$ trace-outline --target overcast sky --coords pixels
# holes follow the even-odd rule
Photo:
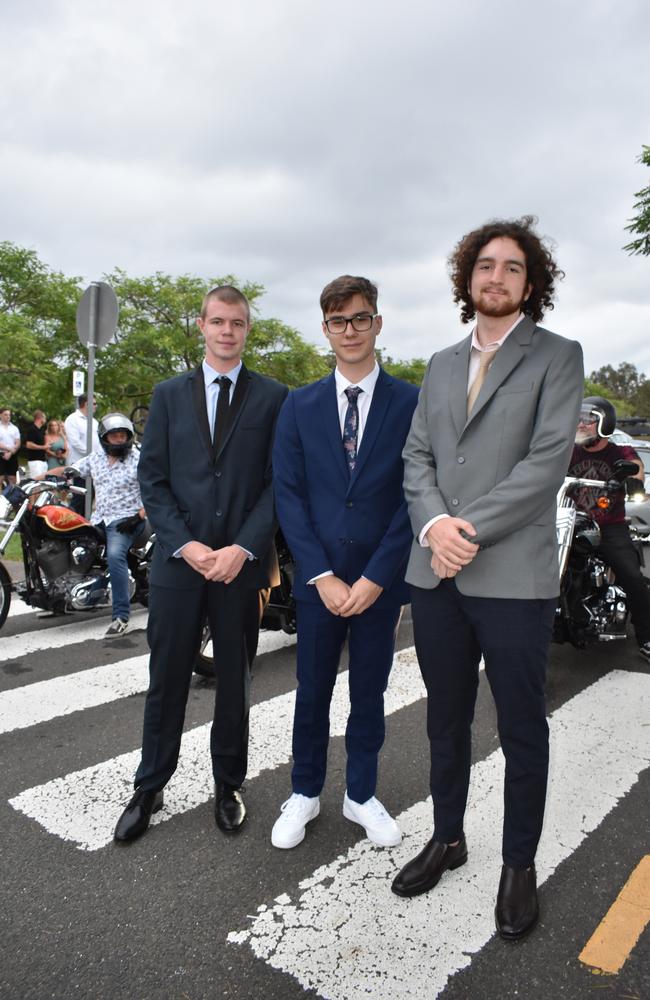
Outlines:
[[[132,275],[192,273],[207,278],[230,273],[266,286],[261,312],[289,323],[309,339],[322,343],[318,299],[323,285],[340,273],[364,274],[378,282],[384,326],[380,341],[392,357],[424,357],[465,334],[451,297],[445,259],[461,235],[492,217],[536,214],[540,232],[552,238],[566,276],[545,326],[583,342],[587,370],[628,360],[650,376],[650,258],[632,258],[622,250],[636,191],[650,183],[650,171],[636,161],[643,144],[650,144],[650,4],[645,0],[491,0],[427,0],[315,0],[130,0],[4,0],[0,8],[0,164],[1,237],[32,248],[54,269],[93,280],[119,265]]]

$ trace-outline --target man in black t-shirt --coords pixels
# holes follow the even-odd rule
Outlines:
[[[25,436],[25,442],[28,453],[28,464],[29,476],[33,478],[47,472],[47,448],[45,444],[46,422],[46,415],[42,410],[38,409],[33,412],[33,423],[28,426]]]
[[[641,654],[650,661],[650,594],[640,569],[639,558],[632,542],[625,518],[625,496],[623,490],[613,496],[608,510],[602,510],[596,506],[597,489],[584,488],[574,498],[578,507],[596,520],[601,530],[600,554],[612,569],[619,584],[626,592],[633,625]],[[576,441],[570,461],[568,475],[578,478],[608,481],[612,478],[614,463],[622,459],[636,463],[639,468],[634,477],[644,482],[643,465],[636,451],[629,445],[617,445],[609,439],[616,426],[616,413],[612,403],[601,397],[588,397],[583,402],[576,434]]]

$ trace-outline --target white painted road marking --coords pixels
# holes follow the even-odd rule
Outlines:
[[[397,819],[406,836],[401,847],[392,851],[377,849],[365,839],[330,864],[321,867],[299,885],[300,895],[294,903],[287,894],[260,906],[248,929],[229,934],[230,943],[249,944],[255,954],[273,967],[294,976],[303,987],[331,1000],[435,1000],[453,974],[464,968],[495,933],[493,912],[500,871],[503,761],[500,750],[472,767],[471,801],[465,818],[470,860],[460,871],[446,874],[433,892],[411,900],[398,899],[390,892],[390,881],[402,865],[418,852],[431,835],[431,800],[417,803]],[[552,748],[551,783],[543,838],[537,862],[539,884],[543,883],[604,819],[649,764],[650,675],[614,671],[559,708],[550,719]]]
[[[25,632],[9,637],[3,638],[0,634],[0,657],[4,660],[10,660],[37,652],[103,638],[110,622],[108,615],[100,618],[81,622],[75,622],[51,628]],[[130,618],[130,628],[146,628],[147,611],[143,609],[134,612]]]
[[[149,653],[110,664],[76,672],[56,678],[29,684],[0,694],[0,734],[29,726],[146,691],[149,682],[148,667]],[[259,638],[258,655],[268,653],[295,643],[296,637],[280,631],[262,631]]]
[[[11,601],[8,613],[8,617],[20,616],[28,613],[37,614],[37,609],[30,607],[14,595],[12,595]]]
[[[139,749],[24,791],[9,801],[13,807],[39,823],[49,832],[74,843],[83,850],[97,850],[111,842],[115,823],[132,791],[133,776],[140,759]],[[162,822],[205,803],[214,794],[209,748],[210,724],[206,724],[184,733],[178,769],[166,788],[164,809],[153,817],[152,823]],[[292,691],[251,707],[248,779],[252,779],[263,771],[286,764],[291,759],[291,741],[295,692]],[[397,653],[385,699],[385,710],[388,715],[422,698],[424,690],[413,648]],[[345,731],[349,707],[346,672],[339,675],[334,692],[331,715],[331,735],[342,735]]]

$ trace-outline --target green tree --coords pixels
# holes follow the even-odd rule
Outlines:
[[[0,354],[0,397],[2,404],[11,406],[21,418],[27,418],[37,406],[50,414],[63,415],[70,409],[70,369],[82,363],[84,352],[76,337],[75,316],[77,303],[81,292],[80,279],[67,277],[52,270],[40,261],[35,251],[5,241],[0,243],[0,340],[2,347]]]
[[[608,390],[608,394],[633,403],[636,396],[647,380],[644,374],[639,372],[634,364],[623,362],[616,369],[611,365],[606,365],[591,373],[589,377],[591,381],[597,383]]]
[[[202,300],[208,289],[218,284],[232,284],[239,288],[250,302],[253,320],[244,355],[244,362],[255,370],[274,377],[292,387],[314,380],[328,371],[326,361],[316,347],[304,341],[298,332],[277,319],[259,318],[259,301],[265,291],[261,285],[249,282],[242,283],[230,274],[207,281],[191,275],[173,277],[159,272],[150,277],[132,278],[119,269],[106,276],[120,300],[120,319],[115,341],[98,355],[97,389],[106,405],[130,412],[135,405],[147,405],[156,382],[196,366],[203,357],[203,340],[196,323]]]
[[[650,184],[634,194],[636,199],[634,206],[636,211],[635,215],[624,228],[632,234],[638,234],[636,238],[622,248],[632,255],[650,255]],[[642,153],[638,156],[638,162],[650,167],[650,146],[644,145]]]
[[[417,358],[410,360],[395,360],[388,355],[384,354],[383,350],[378,349],[377,353],[379,362],[389,374],[420,387],[423,379],[427,364],[427,360],[421,358]]]

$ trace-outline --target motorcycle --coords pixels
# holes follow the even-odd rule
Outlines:
[[[0,498],[0,522],[9,526],[0,544],[0,556],[4,555],[9,542],[15,533],[20,535],[25,576],[24,581],[14,584],[5,566],[0,561],[0,628],[8,616],[12,592],[16,593],[27,605],[54,614],[110,608],[112,603],[111,585],[105,554],[104,532],[69,507],[71,495],[85,495],[85,489],[70,484],[66,478],[53,478],[35,481],[26,481],[6,488]],[[132,547],[127,556],[130,599],[147,606],[149,568],[155,542],[155,537],[148,526],[145,533],[138,536],[137,547]]]
[[[626,593],[616,583],[610,569],[598,552],[601,536],[600,528],[594,517],[578,508],[576,500],[581,490],[598,491],[596,506],[603,511],[609,509],[612,495],[625,489],[625,480],[637,472],[637,464],[624,460],[614,463],[612,480],[606,481],[567,477],[558,493],[556,526],[559,552],[560,592],[554,623],[553,641],[559,643],[569,642],[577,648],[585,648],[589,643],[613,641],[626,638],[626,626],[629,613]]]
[[[27,605],[56,614],[110,608],[112,603],[111,584],[105,557],[105,539],[102,531],[70,508],[68,504],[72,494],[85,495],[85,489],[70,484],[67,478],[53,478],[40,481],[23,481],[20,486],[8,486],[0,496],[0,524],[9,526],[0,544],[0,557],[4,554],[12,536],[18,531],[21,539],[25,581],[14,584],[5,566],[0,561],[0,629],[8,616],[12,593],[16,593]],[[283,536],[278,532],[276,542],[280,572],[280,584],[272,589],[262,617],[261,627],[270,630],[283,630],[289,634],[296,632],[295,604],[293,598],[293,559]],[[155,545],[155,534],[148,528],[144,538],[140,535],[127,555],[130,600],[148,606],[149,571]],[[206,620],[194,666],[195,673],[208,678],[214,677],[213,643],[209,625]]]

